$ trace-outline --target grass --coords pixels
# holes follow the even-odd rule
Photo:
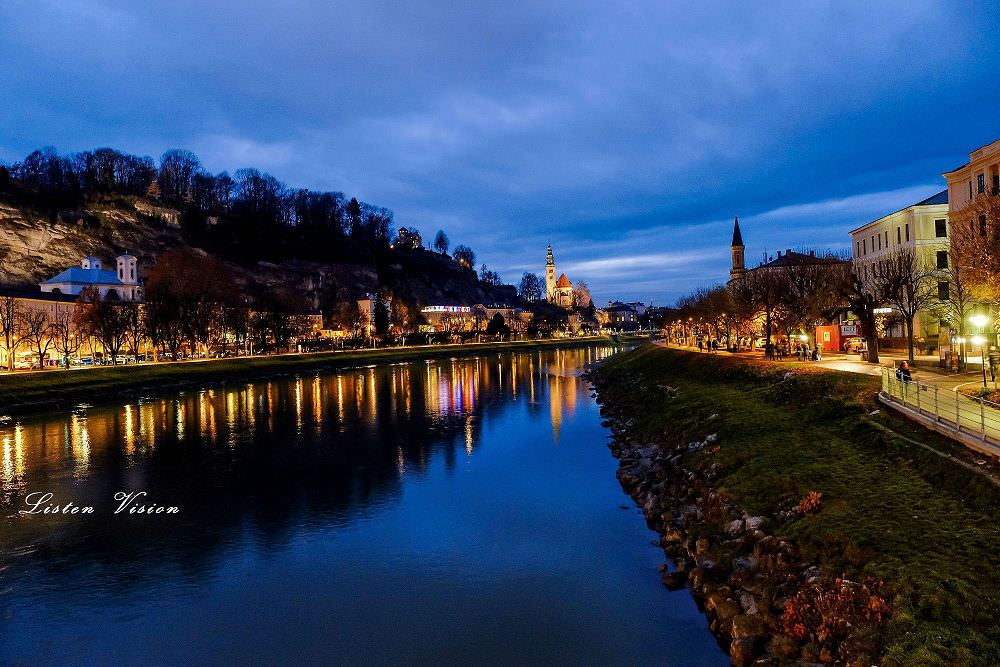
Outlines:
[[[719,465],[718,487],[751,513],[774,517],[813,490],[823,492],[823,505],[817,513],[766,528],[796,543],[806,558],[819,563],[827,574],[859,580],[868,575],[885,580],[892,596],[892,616],[883,636],[885,665],[1000,665],[1000,489],[994,481],[918,445],[915,440],[958,455],[954,445],[883,410],[873,401],[880,385],[877,377],[799,367],[793,377],[784,377],[791,365],[720,357],[645,346],[610,359],[599,371],[612,381],[607,399],[628,406],[641,439],[666,434],[671,441],[691,442],[717,431],[721,445],[717,452],[696,454],[687,464],[693,467]],[[670,399],[655,387],[661,383],[679,388],[678,396]]]
[[[109,366],[70,370],[56,369],[0,375],[0,411],[6,414],[33,412],[152,390],[236,380],[243,380],[317,370],[341,368],[363,364],[447,357],[497,351],[509,351],[570,346],[608,341],[608,338],[587,338],[390,348],[212,360],[189,362]]]

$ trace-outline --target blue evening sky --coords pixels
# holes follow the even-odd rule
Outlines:
[[[513,283],[524,270],[543,271],[546,242],[552,241],[559,270],[589,283],[599,303],[612,297],[670,303],[687,290],[727,279],[732,215],[740,214],[749,262],[780,248],[846,248],[849,229],[944,189],[941,173],[965,162],[970,151],[1000,137],[1000,11],[995,3],[908,0],[875,2],[525,2],[263,1],[9,0],[0,3],[0,160],[11,162],[46,144],[65,152],[108,146],[157,158],[168,147],[190,148],[212,172],[256,165],[289,185],[343,191],[394,210],[398,224],[416,226],[429,238],[440,227]]]

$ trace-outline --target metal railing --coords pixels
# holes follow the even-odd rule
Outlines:
[[[1000,445],[1000,405],[984,399],[970,397],[958,391],[914,381],[904,381],[897,377],[894,369],[883,369],[882,378],[882,394],[893,402],[914,409],[920,414],[956,429],[960,432],[976,436],[986,442]]]

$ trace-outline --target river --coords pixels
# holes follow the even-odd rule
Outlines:
[[[615,348],[593,346],[377,366],[191,391],[0,423],[0,559],[0,664],[272,664],[292,662],[318,664],[597,664],[728,665],[688,592],[669,593],[660,583],[657,567],[664,559],[641,515],[620,489],[595,402],[580,374],[584,366],[616,352]],[[176,513],[130,513],[140,507],[177,508]],[[43,513],[70,504],[93,513]],[[132,492],[147,494],[119,502],[115,495]]]

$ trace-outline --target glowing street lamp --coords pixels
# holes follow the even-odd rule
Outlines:
[[[972,339],[972,343],[981,347],[981,358],[983,378],[983,388],[987,388],[986,368],[985,359],[985,348],[986,338],[981,335],[975,335]],[[981,330],[986,326],[989,321],[989,316],[980,313],[968,317],[971,323]]]

